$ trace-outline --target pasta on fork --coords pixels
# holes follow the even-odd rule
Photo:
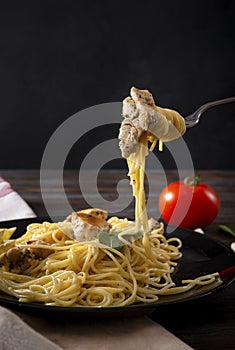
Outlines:
[[[131,91],[131,97],[127,97],[123,102],[123,115],[124,119],[121,125],[119,135],[121,153],[127,160],[133,193],[135,200],[135,221],[114,217],[108,218],[108,213],[102,209],[90,208],[72,213],[64,221],[55,223],[47,222],[29,224],[24,235],[19,238],[13,239],[9,236],[0,242],[0,290],[15,297],[21,302],[35,302],[53,306],[78,307],[109,307],[126,306],[137,303],[156,303],[162,295],[183,293],[197,286],[213,283],[218,277],[218,273],[201,276],[197,278],[183,281],[181,285],[176,286],[173,277],[178,261],[182,255],[180,250],[182,243],[180,239],[176,237],[166,238],[164,234],[164,224],[152,218],[149,219],[147,214],[144,185],[145,161],[151,142],[150,151],[158,142],[162,150],[162,143],[182,136],[185,131],[184,119],[176,111],[160,108],[155,105],[152,95],[146,90],[139,90],[133,87]]]

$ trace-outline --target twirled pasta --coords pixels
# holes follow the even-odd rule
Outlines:
[[[148,142],[152,142],[151,151],[159,140],[161,149],[163,142],[177,138],[185,132],[185,125],[182,117],[175,111],[156,107],[151,94],[147,91],[132,88],[131,97],[124,100],[123,114],[125,119],[121,127],[119,136],[122,153],[127,159],[135,203],[135,221],[111,217],[106,224],[106,229],[110,224],[109,235],[117,235],[119,242],[123,243],[121,251],[103,244],[92,234],[92,240],[79,241],[68,238],[75,236],[66,235],[65,223],[35,223],[28,226],[26,232],[23,236],[8,243],[14,255],[23,252],[28,260],[23,265],[22,272],[12,269],[10,265],[2,263],[8,252],[5,246],[3,255],[0,259],[0,289],[24,302],[37,302],[55,306],[105,307],[110,306],[125,306],[135,303],[155,303],[161,295],[177,294],[191,289],[196,285],[203,285],[213,283],[218,277],[218,273],[208,275],[189,280],[183,281],[181,286],[176,286],[172,278],[178,260],[182,256],[180,249],[182,244],[179,238],[165,239],[163,223],[154,222],[151,226],[147,216],[144,186],[145,164],[145,158],[148,153]],[[71,224],[66,220],[66,226],[72,226],[74,215]],[[89,237],[89,235],[83,234],[75,237]]]
[[[122,114],[124,118],[121,124],[119,135],[119,143],[123,158],[127,158],[132,154],[136,153],[137,155],[140,145],[142,136],[144,133],[148,135],[149,140],[153,143],[153,148],[159,140],[159,149],[162,150],[162,143],[165,142],[171,141],[180,137],[185,133],[186,129],[184,118],[176,111],[171,109],[163,108],[156,106],[152,94],[147,90],[142,90],[132,87],[130,93],[131,97],[124,98],[123,105]]]

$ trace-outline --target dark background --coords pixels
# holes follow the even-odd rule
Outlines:
[[[234,68],[235,57],[234,46],[234,1],[128,1],[59,1],[1,2],[0,9],[0,102],[1,134],[0,140],[1,158],[0,168],[39,168],[44,149],[48,140],[57,127],[69,117],[80,110],[100,103],[120,101],[127,96],[132,85],[150,90],[156,98],[158,105],[176,109],[183,115],[187,115],[206,102],[235,95],[234,85],[235,81]],[[186,141],[197,169],[235,169],[234,143],[235,103],[211,109],[203,116],[199,125],[189,131],[185,136]],[[105,138],[105,130],[98,129],[78,142],[77,151],[70,156],[67,166],[73,168],[97,142]],[[171,159],[166,153],[164,167],[172,168]],[[118,127],[111,127],[109,133],[110,137],[116,137]],[[123,162],[119,161],[108,166],[123,166]]]

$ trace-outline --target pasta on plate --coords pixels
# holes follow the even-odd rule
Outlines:
[[[184,120],[177,112],[156,108],[152,96],[147,90],[140,90],[132,88],[130,97],[124,100],[123,109],[124,120],[119,131],[120,147],[123,155],[127,160],[133,193],[135,200],[135,221],[114,217],[108,218],[108,213],[100,209],[92,208],[73,213],[62,222],[58,223],[43,222],[30,224],[24,235],[16,239],[4,238],[0,247],[0,290],[17,298],[21,302],[37,302],[55,306],[95,307],[120,306],[125,306],[137,303],[156,303],[161,295],[175,294],[184,292],[198,286],[213,283],[218,277],[218,273],[202,276],[195,279],[182,281],[182,285],[176,286],[172,277],[177,266],[177,261],[182,255],[180,251],[182,243],[177,237],[166,239],[163,224],[147,216],[144,186],[145,158],[148,153],[148,142],[152,143],[151,150],[155,147],[156,143],[166,141],[180,137],[185,131]]]
[[[184,286],[176,287],[172,279],[172,275],[177,264],[177,260],[181,257],[180,249],[181,241],[177,238],[166,239],[163,234],[163,224],[131,242],[122,240],[126,243],[121,250],[105,246],[96,241],[84,242],[77,242],[68,238],[56,223],[45,222],[40,224],[29,224],[26,234],[15,240],[15,247],[36,250],[44,250],[48,256],[44,258],[31,256],[29,263],[23,273],[9,272],[2,270],[0,274],[0,290],[17,297],[22,302],[41,302],[48,305],[61,306],[124,306],[139,302],[150,303],[156,302],[160,295],[164,295],[183,292],[192,288],[196,285],[211,283],[215,280],[216,274],[202,277],[195,280],[184,281]],[[120,231],[135,226],[134,222],[113,217],[108,220],[114,230]],[[29,244],[35,240],[36,244]]]

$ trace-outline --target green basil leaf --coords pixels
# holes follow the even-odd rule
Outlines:
[[[219,228],[224,231],[234,236],[235,238],[235,230],[232,229],[225,225],[219,225]]]
[[[120,251],[123,247],[125,245],[118,237],[118,235],[114,234],[110,235],[111,237],[111,247]]]
[[[120,232],[117,232],[110,234],[106,231],[100,231],[98,235],[98,239],[100,243],[113,248],[120,251],[124,246],[125,245],[118,237],[118,236]],[[141,232],[138,232],[134,234],[126,234],[123,238],[129,242],[133,242],[133,241],[142,237],[142,236]]]
[[[110,234],[106,231],[101,231],[98,235],[98,239],[100,243],[118,250],[120,250],[123,248],[124,244],[118,237],[118,233]]]
[[[98,239],[100,243],[105,245],[110,246],[110,235],[106,232],[108,231],[101,231],[100,233],[99,231],[98,238]]]

